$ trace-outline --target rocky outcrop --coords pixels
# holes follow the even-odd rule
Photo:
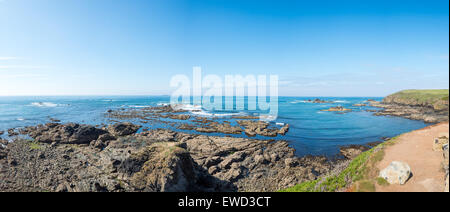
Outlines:
[[[363,152],[364,152],[370,149],[369,147],[361,145],[348,145],[350,146],[346,146],[340,147],[340,153],[345,157],[348,159],[353,159],[355,158]]]
[[[232,125],[228,123],[224,123],[210,122],[209,124],[204,126],[195,128],[195,130],[198,132],[209,133],[215,133],[234,134],[241,134],[243,130],[238,126],[232,126]]]
[[[435,123],[447,121],[449,120],[449,113],[448,90],[409,90],[405,91],[402,91],[384,98],[382,102],[372,101],[371,106],[382,108],[382,110],[375,113],[374,115],[381,116],[387,116],[385,115],[402,117],[414,120],[420,120],[429,123]]]
[[[131,123],[126,122],[124,123],[119,123],[112,125],[111,124],[108,128],[108,130],[112,135],[117,136],[124,136],[133,134],[137,132],[141,127],[140,125],[136,125]]]
[[[252,137],[258,135],[269,137],[275,137],[279,135],[277,134],[284,135],[287,133],[289,129],[289,125],[285,125],[283,128],[279,129],[273,127],[269,127],[269,123],[262,121],[243,120],[239,120],[237,121],[239,125],[245,128],[244,133],[248,136]]]
[[[73,123],[65,124],[66,125],[55,123],[49,123],[45,125],[39,125],[36,127],[29,127],[22,130],[21,129],[21,133],[26,134],[33,138],[37,142],[46,143],[50,143],[57,142],[55,143],[76,144],[88,144],[93,141],[98,139],[100,135],[108,133],[105,130],[99,129],[89,125],[82,125]]]
[[[196,172],[194,162],[188,152],[184,149],[180,147],[178,143],[162,142],[160,143],[156,143],[142,150],[135,154],[131,155],[127,161],[141,161],[141,166],[138,170],[131,178],[130,183],[137,191],[154,192],[198,191],[202,187],[198,185],[198,175]]]
[[[106,192],[129,191],[274,191],[292,186],[306,180],[313,180],[327,173],[334,166],[326,157],[296,157],[293,149],[284,141],[255,140],[243,138],[221,137],[188,134],[166,130],[157,130],[145,131],[137,134],[133,133],[138,127],[128,124],[118,124],[101,129],[86,125],[52,123],[20,130],[32,137],[33,141],[16,138],[12,143],[6,142],[0,146],[0,191],[61,191],[76,192],[83,191]]]
[[[320,111],[324,111],[339,112],[349,112],[353,110],[346,108],[345,108],[341,106],[336,106],[338,107],[332,107],[328,109],[322,110]]]
[[[379,177],[385,179],[388,183],[393,184],[398,184],[402,185],[405,184],[410,177],[411,175],[411,169],[407,163],[397,161],[393,161],[389,166],[381,171]]]

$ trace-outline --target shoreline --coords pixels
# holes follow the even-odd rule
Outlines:
[[[174,109],[168,106],[142,107],[129,109],[107,110],[104,115],[109,118],[111,125],[104,124],[95,126],[83,124],[69,123],[61,124],[59,120],[51,119],[50,123],[16,129],[9,129],[6,133],[15,139],[11,142],[0,140],[0,188],[4,191],[195,191],[279,191],[306,182],[315,181],[331,174],[337,174],[346,170],[354,160],[384,144],[382,140],[359,145],[343,145],[339,147],[339,154],[334,156],[296,156],[294,148],[290,146],[289,142],[282,139],[274,140],[289,133],[290,125],[259,121],[255,116],[245,115],[236,115],[223,120],[213,117],[204,117],[191,114],[192,110]],[[163,129],[150,129],[142,126],[138,123],[154,125],[163,124],[177,130]],[[323,100],[317,99],[310,103],[319,104],[327,103]],[[339,114],[346,108],[341,108],[329,111]],[[380,102],[370,101],[371,106],[380,106]],[[232,137],[237,134],[245,135],[245,137]],[[133,123],[125,122],[134,119]]]

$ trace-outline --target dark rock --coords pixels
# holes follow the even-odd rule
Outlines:
[[[119,123],[112,125],[109,126],[108,129],[111,134],[115,136],[124,136],[134,134],[141,128],[141,126],[126,122],[122,123]]]
[[[345,157],[349,159],[352,159],[356,157],[363,152],[369,150],[369,148],[365,146],[361,145],[348,145],[350,146],[345,146],[340,148],[340,153]]]

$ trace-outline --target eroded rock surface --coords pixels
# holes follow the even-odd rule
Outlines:
[[[24,129],[21,132],[27,134],[35,140],[16,138],[13,142],[0,145],[0,191],[84,191],[107,192],[139,191],[275,191],[292,186],[306,180],[313,180],[328,172],[333,166],[326,157],[296,157],[292,148],[285,141],[272,141],[188,134],[166,130],[152,130],[133,134],[137,126],[116,124],[102,129],[86,125],[52,123]]]

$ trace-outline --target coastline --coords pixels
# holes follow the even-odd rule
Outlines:
[[[0,177],[2,181],[0,188],[4,191],[208,191],[277,191],[290,188],[296,185],[316,181],[330,175],[339,175],[353,166],[354,161],[382,145],[382,140],[361,145],[345,145],[340,147],[340,155],[335,157],[315,156],[296,157],[295,150],[287,141],[272,139],[289,133],[290,124],[271,124],[257,120],[253,115],[235,115],[222,122],[213,117],[196,117],[185,114],[185,109],[175,110],[168,106],[137,107],[131,110],[108,110],[104,115],[112,119],[111,125],[93,125],[71,123],[61,124],[55,118],[48,124],[8,130],[7,134],[14,138],[13,143],[1,140],[0,151]],[[152,129],[144,128],[136,123],[124,122],[131,119],[139,120],[143,123],[156,125],[160,123],[168,124],[176,129],[194,131],[190,133],[165,129]],[[369,100],[372,106],[387,105],[387,104]],[[309,101],[315,104],[323,104],[328,102],[322,100]],[[338,107],[339,110],[328,110],[338,114],[346,110]],[[230,136],[243,133],[247,136],[242,138]],[[168,122],[163,119],[168,119],[191,122]],[[214,135],[218,133],[225,134],[220,136]]]

